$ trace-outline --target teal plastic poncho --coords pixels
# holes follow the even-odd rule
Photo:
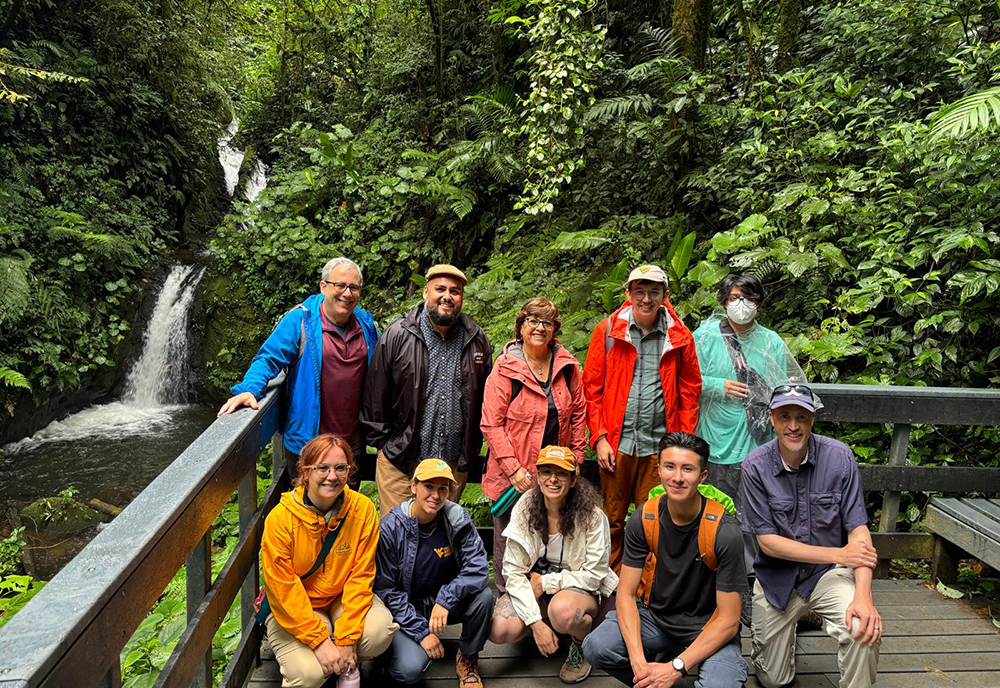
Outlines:
[[[694,334],[695,346],[703,381],[697,434],[708,442],[711,448],[710,461],[719,464],[740,464],[749,452],[773,437],[767,417],[771,390],[777,385],[790,382],[806,383],[805,374],[778,334],[754,321],[741,335],[724,335],[719,326],[726,318],[723,312],[716,312],[699,326]],[[748,365],[756,374],[756,384],[751,384],[747,401],[726,396],[724,390],[725,380],[738,381],[737,372],[725,340],[727,336],[737,338]],[[748,407],[758,427],[764,427],[765,437],[755,440],[748,428]],[[822,406],[817,396],[817,408]]]

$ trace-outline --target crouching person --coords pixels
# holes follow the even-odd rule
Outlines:
[[[625,530],[623,563],[615,610],[585,641],[582,648],[589,662],[630,686],[664,688],[672,686],[695,665],[700,665],[696,688],[731,688],[745,685],[748,669],[742,657],[739,635],[741,600],[747,588],[741,533],[733,517],[718,502],[702,497],[697,487],[706,477],[710,446],[702,439],[684,432],[671,432],[659,441],[658,475],[666,494],[651,499],[630,517]],[[652,662],[662,654],[666,662]]]
[[[495,643],[515,643],[531,631],[539,651],[547,657],[558,650],[557,632],[572,636],[569,652],[559,674],[564,683],[577,683],[587,678],[592,670],[583,655],[581,643],[590,631],[602,601],[614,592],[619,578],[610,568],[610,531],[607,517],[600,508],[596,491],[588,482],[577,475],[577,460],[569,448],[549,446],[542,449],[537,460],[535,485],[521,497],[513,509],[510,522],[503,534],[507,541],[502,565],[508,592],[498,600],[489,639]]]
[[[777,438],[752,451],[745,460],[742,478],[743,503],[742,530],[755,536],[760,547],[753,566],[757,572],[752,611],[752,657],[758,681],[767,688],[782,686],[794,680],[796,623],[803,612],[813,610],[823,621],[823,630],[837,640],[841,688],[866,688],[875,683],[882,630],[881,618],[872,601],[872,576],[878,558],[869,532],[859,470],[851,449],[840,441],[812,433],[816,402],[809,386],[788,383],[774,388],[770,404],[770,416]]]
[[[489,572],[485,547],[468,512],[461,506],[449,500],[450,492],[457,483],[449,465],[441,459],[426,459],[418,464],[410,484],[413,497],[390,511],[381,521],[375,590],[391,611],[400,628],[383,659],[391,678],[407,684],[417,683],[434,659],[443,658],[444,652],[440,637],[448,624],[462,623],[462,630],[456,666],[460,688],[482,688],[478,667],[478,656],[487,639],[494,601],[488,582]]]
[[[379,530],[376,509],[369,499],[346,485],[356,468],[349,443],[337,435],[323,434],[306,443],[299,456],[295,489],[282,495],[280,502],[267,517],[261,544],[264,585],[271,613],[266,620],[267,635],[282,675],[284,688],[319,688],[331,674],[338,674],[341,688],[360,685],[359,662],[384,652],[397,628],[389,611],[372,592]]]

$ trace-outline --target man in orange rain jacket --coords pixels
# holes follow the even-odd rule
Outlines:
[[[694,434],[698,421],[698,403],[702,382],[692,334],[682,322],[667,297],[669,293],[666,273],[656,265],[644,265],[633,270],[624,286],[627,299],[621,307],[597,325],[592,335],[583,374],[590,442],[597,453],[604,506],[611,528],[611,568],[619,573],[621,566],[625,519],[632,500],[638,508],[646,501],[650,489],[658,484],[657,463],[657,443],[667,432],[680,431]]]

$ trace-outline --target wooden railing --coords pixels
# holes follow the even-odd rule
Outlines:
[[[288,485],[278,434],[280,382],[271,383],[256,412],[244,410],[217,420],[9,622],[0,631],[0,688],[120,686],[119,654],[181,566],[186,564],[188,625],[158,679],[156,686],[211,686],[211,641],[239,592],[244,633],[220,685],[240,688],[256,663],[261,637],[252,623],[252,602],[259,587],[258,554],[264,519]],[[895,533],[901,491],[954,492],[1000,492],[1000,468],[928,467],[908,466],[906,460],[912,424],[1000,426],[1000,391],[932,388],[814,385],[825,404],[818,421],[881,423],[893,426],[888,465],[862,465],[862,478],[867,492],[882,492],[882,517],[875,537],[881,558],[933,558],[941,568],[951,565],[938,539],[927,533]],[[211,524],[235,491],[238,495],[240,541],[219,574],[211,580]],[[255,467],[257,458],[273,437],[276,479],[258,505]],[[374,459],[361,460],[362,478],[374,479]],[[486,539],[492,539],[491,529],[480,529]]]

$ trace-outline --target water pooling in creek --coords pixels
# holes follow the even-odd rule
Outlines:
[[[216,408],[190,403],[194,374],[190,367],[190,315],[204,267],[178,264],[172,267],[158,293],[154,309],[145,327],[142,353],[129,370],[121,399],[94,406],[50,424],[27,439],[0,448],[0,521],[8,507],[20,508],[39,499],[53,497],[72,485],[82,503],[94,498],[124,508],[214,420]],[[34,559],[36,578],[49,579],[93,537],[101,526],[69,535],[47,533],[25,520],[30,550]],[[219,141],[219,157],[230,197],[237,187],[243,153],[229,144],[236,131],[235,121]],[[266,184],[266,168],[259,160],[244,188],[251,203]]]

